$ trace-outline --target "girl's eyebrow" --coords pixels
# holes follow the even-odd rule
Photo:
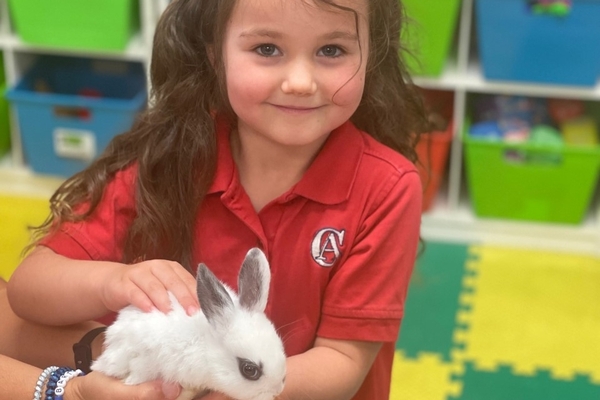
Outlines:
[[[248,38],[265,37],[273,39],[281,39],[284,35],[277,31],[266,29],[258,28],[256,29],[250,29],[250,30],[241,32],[239,36],[241,38]],[[344,31],[333,31],[328,33],[321,36],[321,39],[326,40],[334,40],[338,39],[352,41],[358,41],[358,37],[356,33],[352,32]]]
[[[243,31],[239,36],[241,38],[267,37],[270,38],[275,39],[279,39],[283,37],[283,35],[279,32],[271,30],[258,28],[256,29],[251,29],[247,31]]]
[[[358,41],[358,36],[357,34],[353,32],[343,31],[334,31],[329,33],[322,36],[323,39],[328,40],[332,40],[339,39],[351,41]]]

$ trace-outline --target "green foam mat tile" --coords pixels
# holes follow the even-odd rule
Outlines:
[[[418,259],[409,289],[402,326],[399,339],[395,347],[408,357],[415,358],[422,352],[440,354],[445,361],[449,360],[453,344],[452,340],[455,327],[455,320],[461,291],[465,265],[468,255],[468,247],[463,245],[430,242],[426,242],[424,252]]]
[[[516,376],[509,367],[503,366],[494,371],[477,371],[471,363],[467,363],[464,375],[461,377],[462,383],[462,394],[457,397],[450,397],[451,400],[596,400],[600,399],[600,386],[592,384],[586,376],[578,376],[572,380],[557,380],[552,378],[548,371],[538,371],[534,376]]]

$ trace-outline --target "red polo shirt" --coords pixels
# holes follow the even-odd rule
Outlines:
[[[229,132],[225,126],[218,126],[218,164],[215,179],[201,207],[196,224],[195,263],[205,262],[223,282],[236,289],[239,268],[246,252],[257,245],[267,254],[272,270],[271,288],[266,312],[284,339],[286,353],[293,356],[311,348],[317,336],[336,339],[384,342],[382,350],[354,400],[388,400],[391,367],[408,285],[417,250],[421,211],[421,188],[419,176],[413,165],[402,156],[377,142],[348,122],[332,132],[320,152],[299,183],[256,213],[240,182],[229,146]],[[134,199],[135,167],[119,172],[108,186],[97,210],[86,223],[68,224],[42,244],[70,258],[120,261],[126,231],[136,213]]]

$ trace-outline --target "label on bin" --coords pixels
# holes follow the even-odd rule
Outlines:
[[[89,161],[93,159],[96,155],[96,142],[94,133],[90,131],[65,128],[56,128],[53,132],[54,150],[56,155],[60,157],[67,158]]]

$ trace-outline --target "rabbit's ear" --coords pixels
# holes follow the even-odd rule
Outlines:
[[[254,311],[263,312],[267,303],[270,281],[270,270],[268,262],[263,252],[257,248],[253,248],[247,254],[242,265],[238,279],[239,301],[241,306],[247,310]]]
[[[233,301],[224,286],[208,268],[206,265],[201,263],[198,267],[197,276],[197,293],[201,309],[210,324],[214,326],[226,327],[228,323],[233,315],[234,307]]]

